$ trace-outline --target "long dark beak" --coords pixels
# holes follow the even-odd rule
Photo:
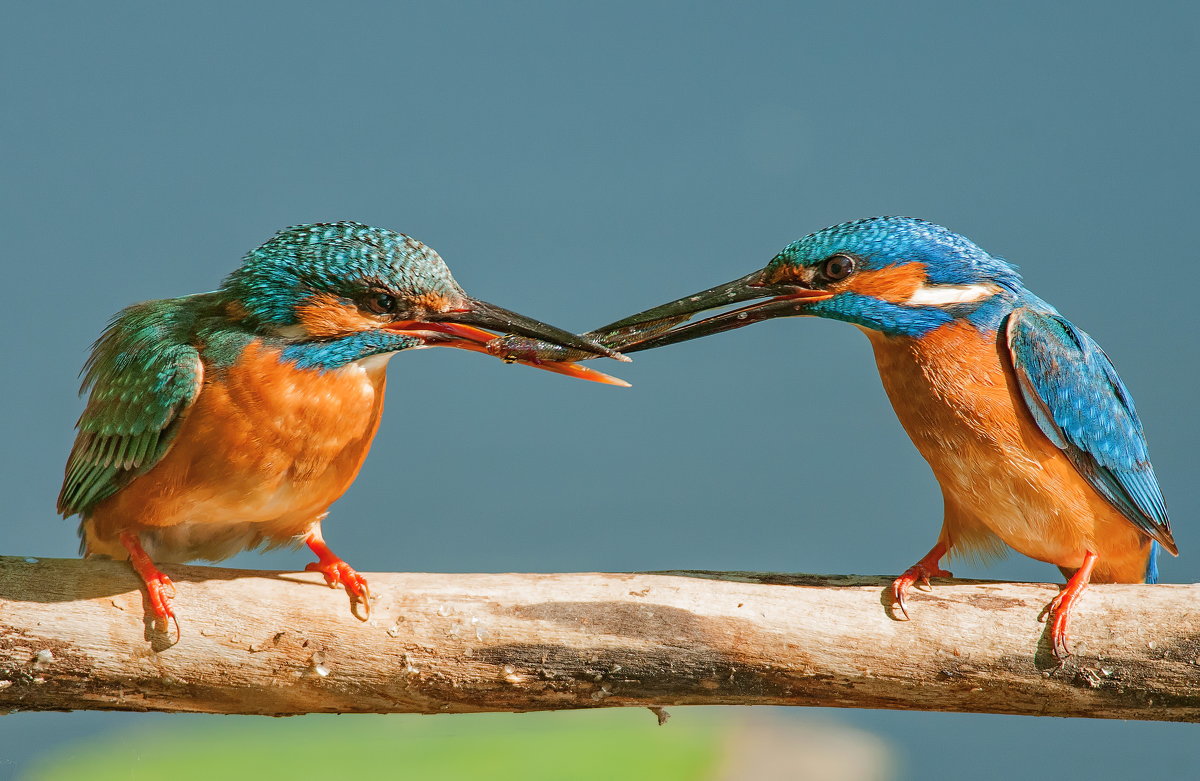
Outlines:
[[[595,340],[581,336],[485,302],[466,298],[462,305],[448,312],[427,314],[420,320],[397,320],[386,326],[390,330],[410,334],[421,339],[429,346],[444,346],[497,355],[489,346],[501,340],[496,334],[484,328],[493,329],[501,333],[525,336],[552,347],[556,350],[590,358],[604,356],[627,362],[628,358]],[[571,362],[547,362],[519,357],[498,356],[510,361],[581,379],[626,387],[630,385],[625,381]]]
[[[741,327],[775,317],[802,315],[809,304],[833,297],[831,292],[790,284],[768,284],[762,281],[766,274],[761,270],[746,276],[644,311],[595,330],[587,334],[612,345],[624,352],[634,352],[673,344]],[[765,299],[755,303],[725,312],[688,325],[681,325],[694,315],[708,310],[755,299]]]
[[[541,340],[547,343],[624,361],[629,360],[613,349],[589,337],[578,335],[483,301],[468,298],[464,307],[444,313],[429,316],[425,319],[434,322],[460,323],[498,331],[505,334],[514,334]]]

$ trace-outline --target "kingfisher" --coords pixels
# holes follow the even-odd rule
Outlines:
[[[1025,287],[1016,267],[940,225],[911,217],[873,217],[828,227],[786,245],[761,271],[631,316],[587,334],[626,353],[660,347],[778,317],[811,316],[841,320],[860,327],[870,341],[885,390],[899,419],[940,484],[944,505],[943,524],[933,549],[893,582],[892,598],[904,619],[909,618],[905,598],[915,583],[928,588],[930,577],[950,577],[940,564],[948,554],[1002,552],[1006,547],[1061,568],[1067,584],[1046,609],[1052,651],[1059,659],[1067,657],[1071,609],[1090,582],[1156,582],[1158,547],[1178,553],[1132,397],[1098,343]],[[511,358],[585,355],[512,337],[491,347]],[[744,302],[752,303],[685,325],[695,313]]]
[[[306,544],[318,558],[305,569],[321,573],[329,587],[347,589],[353,614],[366,621],[371,611],[368,581],[328,548],[321,527],[329,507],[350,487],[366,457],[382,414],[388,360],[397,352],[440,346],[484,352],[497,334],[518,334],[590,355],[622,356],[597,342],[467,296],[436,251],[407,235],[354,222],[333,222],[288,227],[251,252],[216,291],[136,304],[117,314],[95,344],[84,368],[81,392],[89,395],[66,467],[57,509],[66,517],[79,514],[82,555],[129,561],[144,583],[156,627],[175,622],[172,580],[157,568],[155,561],[221,560],[245,549]],[[538,368],[615,385],[628,383],[574,364],[546,362]]]

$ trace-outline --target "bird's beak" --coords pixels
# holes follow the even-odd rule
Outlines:
[[[623,352],[633,352],[655,348],[742,327],[760,321],[777,317],[802,315],[810,304],[831,298],[833,293],[793,283],[775,284],[765,282],[764,269],[746,276],[644,311],[590,332],[590,336],[607,342]],[[724,312],[688,325],[682,325],[694,315],[709,310],[756,299],[763,299],[751,304]]]
[[[431,346],[446,346],[492,354],[496,353],[487,346],[498,338],[498,334],[484,329],[493,329],[499,333],[525,336],[554,346],[584,353],[589,357],[604,356],[627,362],[628,358],[595,340],[569,332],[483,301],[466,298],[462,304],[446,312],[428,314],[421,320],[396,321],[388,325],[388,329],[417,335]],[[506,358],[506,362],[514,362],[582,379],[629,388],[629,383],[603,373],[572,363],[545,362],[532,358]]]

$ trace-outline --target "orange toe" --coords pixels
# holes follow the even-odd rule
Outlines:
[[[892,598],[905,620],[909,619],[905,598],[914,585],[919,583],[927,590],[931,589],[929,579],[933,577],[952,577],[952,573],[939,567],[940,559],[947,553],[947,546],[939,542],[929,553],[894,581],[892,587]]]
[[[171,579],[157,568],[143,548],[138,537],[131,532],[121,532],[119,539],[130,555],[130,564],[141,578],[145,586],[150,607],[155,616],[155,626],[165,632],[170,622],[175,626],[176,642],[182,637],[178,621],[173,611],[172,600],[176,594],[176,589]]]
[[[1090,577],[1098,555],[1089,551],[1085,555],[1082,565],[1069,579],[1060,594],[1051,601],[1046,609],[1050,626],[1050,641],[1054,656],[1061,660],[1071,655],[1069,644],[1069,633],[1071,614],[1074,605],[1090,584]]]
[[[338,557],[318,537],[311,537],[306,543],[318,557],[318,561],[306,565],[306,571],[320,572],[328,585],[332,588],[344,587],[351,598],[351,612],[359,619],[365,621],[369,619],[371,610],[370,593],[366,579],[344,561]],[[362,605],[363,615],[358,615],[355,605]]]

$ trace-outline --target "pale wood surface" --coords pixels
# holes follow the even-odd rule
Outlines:
[[[182,640],[176,645],[148,626],[140,584],[125,563],[0,557],[0,710],[120,709],[282,715],[316,712],[458,712],[700,704],[808,705],[1162,720],[1200,721],[1200,585],[1096,585],[1080,601],[1073,626],[1073,657],[1060,667],[1050,655],[1039,613],[1057,591],[1056,585],[936,580],[934,594],[913,593],[909,622],[896,621],[885,606],[889,578],[698,572],[622,574],[469,574],[367,573],[375,599],[369,623],[352,617],[346,593],[326,588],[319,575],[172,565],[162,567],[177,583]]]

